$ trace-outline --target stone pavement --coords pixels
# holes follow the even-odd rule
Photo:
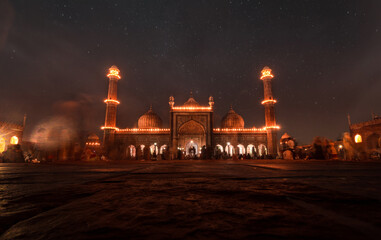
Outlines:
[[[372,162],[294,161],[272,160],[217,161],[183,161],[132,162],[115,164],[42,164],[38,165],[24,164],[0,164],[0,239],[196,239],[381,239],[381,163]]]

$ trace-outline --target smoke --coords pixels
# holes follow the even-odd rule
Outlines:
[[[77,132],[73,122],[66,118],[62,117],[53,117],[39,124],[35,127],[33,132],[31,136],[31,141],[36,143],[41,149],[48,150],[53,150],[69,144],[72,140],[77,138]]]
[[[60,101],[53,104],[54,116],[40,122],[34,129],[31,134],[30,140],[35,143],[37,143],[40,148],[47,150],[51,150],[78,143],[80,144],[84,142],[85,138],[89,133],[89,129],[92,128],[91,124],[93,120],[93,109],[92,105],[94,101],[90,95],[80,94],[74,100]]]

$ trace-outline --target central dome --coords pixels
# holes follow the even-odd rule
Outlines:
[[[161,128],[162,126],[162,121],[160,117],[152,110],[152,105],[149,110],[139,118],[138,123],[138,128],[148,129],[153,128]]]
[[[229,128],[233,129],[233,128],[237,129],[241,129],[244,128],[244,122],[243,118],[232,109],[232,107],[230,107],[230,109],[228,113],[222,118],[221,124],[221,128]]]

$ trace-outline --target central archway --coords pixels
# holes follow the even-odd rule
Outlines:
[[[185,149],[186,155],[188,155],[192,157],[193,157],[199,154],[199,149],[197,143],[196,143],[192,140],[185,145]]]
[[[203,126],[201,124],[194,120],[189,120],[181,125],[179,128],[178,133],[178,148],[183,149],[185,150],[184,154],[189,155],[190,153],[189,149],[192,147],[195,147],[195,155],[197,155],[201,152],[199,146],[202,146],[206,144],[206,139],[205,130]]]

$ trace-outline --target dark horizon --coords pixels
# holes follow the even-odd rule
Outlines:
[[[281,126],[281,133],[287,132],[301,144],[309,144],[315,136],[323,136],[335,140],[348,130],[347,117],[348,112],[353,123],[371,119],[371,113],[381,114],[379,107],[381,96],[377,93],[381,88],[379,63],[381,59],[381,20],[379,14],[381,3],[377,1],[337,1],[333,2],[281,1],[264,2],[260,1],[169,1],[164,4],[160,1],[32,1],[12,1],[0,0],[0,73],[3,85],[0,94],[0,121],[22,122],[24,112],[28,115],[26,134],[27,139],[38,124],[54,116],[63,115],[82,120],[84,130],[101,134],[100,127],[104,124],[105,106],[103,100],[107,95],[107,69],[114,64],[121,70],[122,77],[118,87],[118,97],[121,103],[118,108],[117,125],[122,128],[133,127],[140,115],[146,112],[152,103],[154,111],[163,119],[164,126],[168,126],[169,114],[168,97],[174,95],[176,105],[184,104],[192,90],[195,98],[201,105],[207,105],[209,95],[213,96],[215,101],[215,126],[219,126],[220,120],[232,104],[236,112],[243,116],[247,128],[264,126],[263,87],[259,78],[261,69],[268,65],[274,72],[273,88],[274,96],[278,101],[276,108],[277,123]]]

